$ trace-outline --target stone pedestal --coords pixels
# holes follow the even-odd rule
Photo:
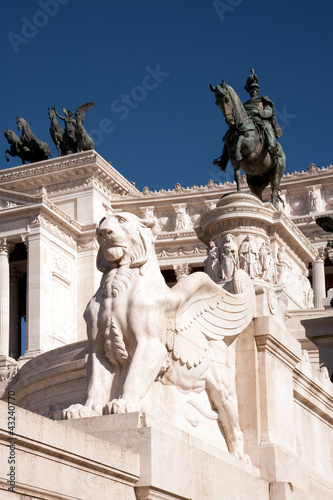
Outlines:
[[[225,195],[219,200],[215,208],[209,211],[201,217],[197,235],[207,246],[213,241],[220,250],[220,259],[222,267],[221,279],[225,278],[223,271],[223,260],[227,261],[225,247],[231,247],[230,239],[234,242],[237,256],[237,266],[247,271],[255,285],[265,285],[274,288],[281,303],[288,309],[305,309],[313,307],[313,292],[307,276],[307,266],[316,259],[317,251],[284,213],[275,209],[271,203],[262,203],[255,195],[239,192]]]
[[[218,500],[224,499],[269,500],[268,484],[259,477],[260,473],[258,468],[236,459],[226,452],[207,444],[168,424],[153,418],[147,413],[131,413],[122,415],[113,415],[64,421],[63,424],[103,439],[140,455],[140,478],[135,486],[137,500],[173,499],[194,500]]]

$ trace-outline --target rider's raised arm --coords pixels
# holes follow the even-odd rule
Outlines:
[[[54,106],[54,110],[58,118],[59,118],[64,121],[66,120],[66,118],[60,115],[57,111],[55,107]]]

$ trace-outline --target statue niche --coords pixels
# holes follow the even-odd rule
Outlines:
[[[118,414],[142,410],[143,400],[154,383],[170,384],[175,386],[183,393],[206,391],[213,410],[217,413],[217,420],[230,453],[246,461],[248,457],[244,453],[243,435],[239,427],[234,365],[228,358],[232,343],[253,319],[255,302],[254,289],[250,279],[244,271],[237,270],[231,283],[234,294],[213,282],[205,273],[197,272],[183,278],[170,289],[166,284],[159,268],[154,246],[159,229],[156,219],[141,219],[130,213],[112,214],[101,220],[97,232],[97,238],[100,246],[97,258],[97,267],[103,274],[99,288],[89,303],[84,314],[90,347],[87,370],[88,386],[86,401],[82,404],[75,404],[63,411],[63,418],[78,418],[113,413]]]

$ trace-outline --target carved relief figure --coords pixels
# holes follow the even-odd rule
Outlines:
[[[258,252],[256,247],[252,239],[251,235],[247,235],[239,247],[239,258],[240,268],[244,270],[248,273],[251,278],[255,278],[258,277]]]
[[[175,230],[179,230],[187,228],[186,227],[186,220],[185,209],[181,206],[179,205],[175,207],[176,217]]]
[[[259,261],[261,268],[261,278],[268,282],[275,283],[276,281],[276,266],[272,251],[269,247],[266,242],[263,242],[261,247],[259,250]]]
[[[302,288],[303,298],[303,302],[305,306],[305,307],[309,309],[314,308],[314,293],[310,282],[308,278],[309,273],[306,269],[301,277]]]
[[[235,270],[239,267],[238,253],[238,249],[232,235],[228,233],[225,237],[224,242],[221,248],[221,256],[222,276],[222,280],[227,280],[231,278],[234,274]]]
[[[286,282],[288,275],[289,272],[292,268],[290,260],[289,261],[285,248],[286,250],[286,245],[282,244],[278,251],[277,255],[279,274],[279,281],[282,285]]]
[[[319,212],[320,210],[320,197],[318,191],[315,187],[312,187],[310,191],[309,192],[310,212]]]
[[[143,207],[141,210],[143,214],[144,219],[153,219],[154,217],[153,212],[153,208],[151,207]]]
[[[210,241],[209,244],[208,255],[206,260],[204,261],[205,271],[208,275],[214,282],[218,282],[221,277],[221,266],[219,258],[219,250],[214,241]]]
[[[156,379],[161,383],[175,385],[183,392],[206,391],[230,452],[237,457],[247,461],[248,457],[244,454],[243,437],[239,425],[234,366],[228,359],[229,345],[252,320],[255,302],[254,289],[248,276],[241,269],[236,272],[233,284],[234,295],[215,283],[204,273],[197,272],[181,280],[171,289],[167,286],[160,271],[154,248],[157,231],[155,221],[139,219],[134,214],[122,213],[110,215],[102,220],[97,230],[97,236],[100,247],[97,259],[97,267],[103,272],[100,287],[89,303],[85,312],[90,349],[88,361],[88,389],[86,403],[73,405],[63,412],[63,418],[75,418],[113,413],[123,413],[140,410],[142,401]]]

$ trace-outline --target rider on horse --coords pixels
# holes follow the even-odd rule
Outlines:
[[[282,132],[275,115],[274,105],[270,98],[266,96],[259,97],[260,89],[258,83],[258,76],[254,74],[253,68],[251,74],[248,78],[244,89],[250,94],[251,99],[245,102],[244,106],[249,116],[257,126],[263,133],[263,138],[272,159],[275,161],[278,150],[278,145],[276,139],[282,136]],[[229,159],[229,151],[225,144],[221,157],[213,162],[223,171],[225,170]],[[239,134],[236,144],[234,155],[234,160],[238,162],[244,159],[241,152],[242,134]],[[235,125],[231,125],[223,139],[224,141],[235,133]]]

